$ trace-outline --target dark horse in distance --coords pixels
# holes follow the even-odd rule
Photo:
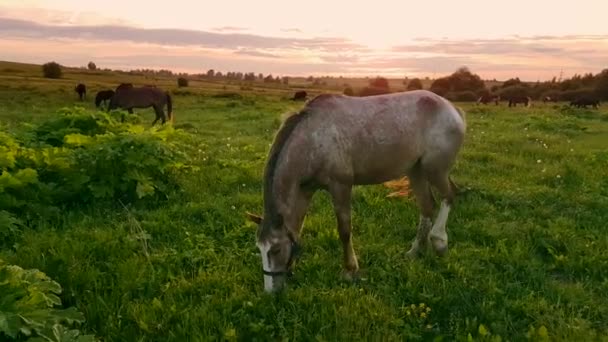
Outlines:
[[[169,120],[172,120],[172,99],[169,93],[158,88],[145,86],[143,87],[124,86],[122,84],[117,88],[113,97],[111,98],[108,110],[119,108],[125,109],[132,113],[132,108],[146,108],[153,107],[156,114],[156,118],[152,123],[153,126],[160,119],[163,125],[166,121],[164,110],[164,106],[167,105],[167,112]]]
[[[84,84],[80,83],[74,88],[75,92],[77,92],[79,96],[79,100],[82,101],[85,97],[86,99],[86,87]]]
[[[103,91],[99,91],[96,95],[95,101],[95,105],[98,109],[103,102],[104,106],[114,95],[116,93],[112,90],[101,90]]]

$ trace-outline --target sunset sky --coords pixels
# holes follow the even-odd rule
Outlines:
[[[128,69],[141,68],[159,68],[198,73],[209,69],[295,76],[322,75],[410,77],[419,76],[439,77],[452,72],[460,66],[466,66],[486,79],[504,79],[516,76],[531,81],[548,79],[563,72],[565,78],[575,73],[598,72],[608,67],[608,2],[602,0],[552,1],[540,0],[481,1],[475,0],[445,1],[336,1],[332,0],[276,1],[222,0],[218,1],[182,0],[161,1],[117,0],[92,1],[76,0],[0,0],[0,60],[41,63],[51,60],[70,66],[82,66],[92,59],[100,67]]]

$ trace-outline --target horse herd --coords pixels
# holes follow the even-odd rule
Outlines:
[[[256,243],[261,255],[264,289],[271,293],[284,287],[289,279],[301,243],[300,234],[313,194],[320,189],[330,193],[337,222],[338,235],[342,243],[344,275],[347,279],[356,279],[360,271],[351,235],[351,206],[353,186],[377,184],[407,176],[420,213],[416,235],[406,256],[414,258],[430,247],[440,257],[448,252],[448,235],[446,231],[448,216],[458,190],[449,176],[465,138],[466,125],[464,112],[447,99],[427,90],[410,91],[363,97],[329,94],[318,95],[306,103],[301,110],[287,118],[277,132],[268,154],[263,176],[263,217],[247,212],[246,216],[257,225]],[[153,86],[134,87],[130,84],[122,84],[114,90],[102,90],[96,94],[95,105],[109,100],[108,109],[122,108],[130,111],[134,108],[154,107],[158,119],[165,122],[163,106],[167,105],[170,119],[172,106],[169,93]],[[530,98],[511,98],[508,105],[530,104]],[[436,215],[436,203],[430,187],[434,187],[442,198]],[[75,90],[81,95],[86,93],[86,87],[78,85]],[[292,100],[306,99],[306,94],[300,92]]]
[[[168,117],[169,121],[173,119],[172,106],[172,99],[170,93],[152,85],[147,85],[140,87],[135,87],[130,83],[121,83],[115,90],[107,89],[97,92],[95,99],[95,106],[98,108],[103,105],[107,105],[107,111],[120,108],[132,113],[134,108],[147,108],[152,107],[157,115],[152,123],[153,126],[159,119],[164,124]],[[81,101],[86,98],[86,84],[79,83],[75,88]],[[167,117],[164,110],[165,105],[167,108]]]
[[[575,99],[570,102],[570,106],[580,108],[587,108],[587,106],[591,106],[596,109],[599,108],[600,103],[598,99],[588,96],[582,96]],[[512,96],[504,98],[504,100],[508,101],[508,107],[515,107],[519,104],[522,104],[527,107],[531,106],[532,101],[531,97],[525,96]],[[499,104],[502,99],[500,95],[483,95],[475,102],[478,104],[482,104],[486,105],[493,102],[496,105],[500,105]],[[558,102],[558,98],[547,96],[542,97],[542,103]]]

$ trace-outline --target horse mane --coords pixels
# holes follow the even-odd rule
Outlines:
[[[308,116],[310,112],[305,109],[301,110],[301,111],[294,113],[287,117],[279,129],[275,137],[269,153],[269,157],[264,172],[264,201],[265,211],[264,218],[270,222],[277,223],[275,222],[278,218],[278,212],[273,197],[273,186],[275,173],[279,158],[282,151],[292,133],[301,121]]]

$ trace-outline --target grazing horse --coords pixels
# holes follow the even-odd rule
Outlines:
[[[596,109],[599,108],[599,104],[600,104],[599,100],[593,98],[587,97],[581,97],[571,101],[570,106],[576,107],[579,108],[585,108],[589,105]]]
[[[127,109],[131,114],[133,108],[144,108],[153,107],[156,114],[156,118],[152,123],[153,126],[160,118],[163,124],[167,121],[163,109],[166,104],[167,108],[168,118],[172,121],[172,99],[169,93],[155,87],[142,87],[136,88],[132,86],[126,86],[120,85],[114,95],[111,99],[108,107],[108,111],[113,109],[120,108]]]
[[[331,195],[344,257],[345,278],[350,279],[357,276],[359,267],[351,238],[351,199],[353,185],[378,184],[407,175],[421,212],[416,237],[407,255],[414,258],[430,243],[438,255],[444,255],[448,248],[448,237],[445,229],[448,216],[455,194],[454,186],[448,176],[465,137],[465,114],[442,97],[426,90],[405,92],[364,97],[324,94],[313,99],[299,112],[287,118],[277,133],[268,156],[264,174],[264,217],[247,213],[248,218],[258,224],[257,245],[261,253],[265,290],[271,292],[282,288],[291,272],[292,264],[297,254],[302,224],[313,194],[320,189],[327,190]],[[430,185],[438,190],[443,199],[434,224],[432,218],[435,205]]]
[[[79,83],[74,89],[77,94],[78,92],[79,98],[79,100],[82,101],[85,97],[86,99],[86,88],[85,84]]]
[[[293,101],[304,100],[306,99],[308,95],[306,91],[296,91],[292,99]]]
[[[542,99],[543,103],[546,104],[548,102],[556,102],[558,101],[557,97],[553,96],[544,96]]]
[[[491,102],[493,102],[496,104],[494,105],[499,105],[500,97],[500,96],[487,95],[483,95],[477,100],[477,104],[482,104],[486,105]]]
[[[518,103],[524,104],[526,107],[530,107],[531,103],[531,98],[526,96],[512,96],[507,98],[509,107],[516,107]]]
[[[115,92],[112,90],[101,90],[103,91],[99,91],[96,95],[95,101],[95,105],[98,109],[102,103],[105,105],[107,101],[111,99]]]

